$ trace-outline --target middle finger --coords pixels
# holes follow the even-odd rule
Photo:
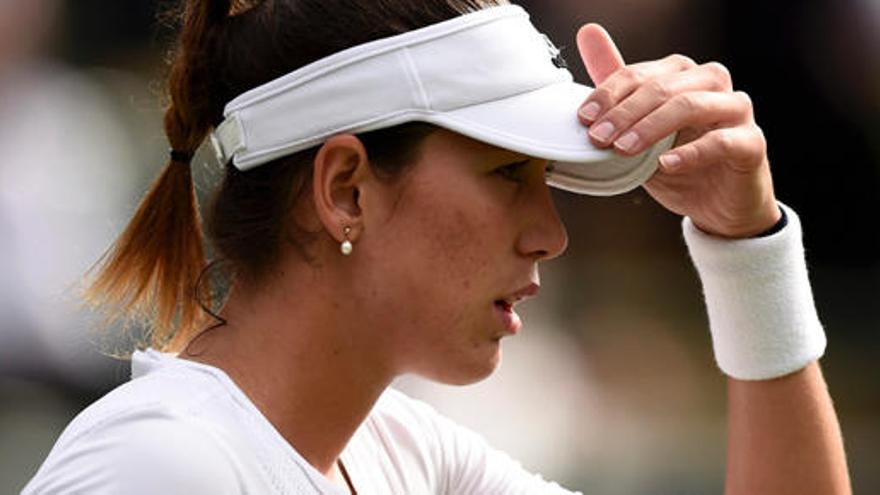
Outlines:
[[[665,74],[646,81],[625,98],[599,118],[590,128],[590,136],[595,145],[608,146],[634,124],[672,98],[685,92],[698,91],[711,91],[728,92],[732,91],[732,84],[728,71],[718,63],[710,63],[694,67],[685,71]]]
[[[684,71],[696,66],[690,58],[680,55],[671,55],[663,59],[629,65],[616,71],[604,81],[597,85],[596,89],[587,97],[578,113],[584,124],[588,125],[601,117],[608,109],[612,108],[629,95],[645,82],[662,75]]]

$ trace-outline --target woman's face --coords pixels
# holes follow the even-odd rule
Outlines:
[[[488,376],[500,363],[500,340],[518,331],[519,321],[509,302],[535,293],[538,282],[538,262],[562,254],[568,239],[543,178],[548,162],[498,148],[441,129],[425,138],[419,160],[397,183],[384,185],[388,190],[373,197],[382,204],[375,208],[365,207],[363,231],[355,246],[362,261],[358,269],[360,313],[391,353],[394,368],[398,373],[411,372],[445,383],[459,384],[472,383]]]

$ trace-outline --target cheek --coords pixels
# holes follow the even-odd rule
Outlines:
[[[482,182],[469,178],[432,195],[430,191],[424,191],[407,207],[414,213],[408,219],[403,235],[414,270],[413,277],[414,289],[433,293],[439,298],[443,298],[447,311],[464,310],[475,304],[485,304],[486,299],[495,296],[494,292],[499,290],[497,269],[500,261],[513,250],[510,233],[504,222],[505,208],[502,202],[488,194]]]
[[[466,292],[480,289],[481,281],[490,267],[492,249],[488,244],[489,223],[474,212],[457,209],[447,209],[446,215],[425,219],[425,225],[431,226],[424,237],[426,242],[422,247],[426,256],[424,261],[433,279],[439,282],[449,291],[459,290]]]
[[[395,325],[403,324],[402,332],[412,332],[413,327],[420,328],[419,334],[427,340],[451,338],[452,329],[472,325],[474,307],[483,305],[497,288],[492,275],[493,261],[500,246],[493,246],[493,233],[497,235],[498,225],[493,222],[486,206],[472,200],[450,195],[434,196],[424,193],[415,200],[401,203],[391,229],[386,232],[390,237],[378,254],[382,258],[380,272],[376,274],[388,290],[386,307],[395,307]]]
[[[410,238],[408,253],[411,257],[407,277],[407,294],[400,294],[405,298],[418,297],[409,308],[413,323],[419,326],[418,341],[412,344],[451,361],[460,361],[452,356],[463,352],[467,354],[484,343],[487,332],[487,318],[491,314],[491,300],[497,287],[494,262],[500,244],[493,234],[493,221],[472,202],[466,209],[460,202],[448,203],[418,210],[424,212],[418,220],[417,234]]]
[[[441,381],[457,381],[485,376],[497,365],[498,344],[491,339],[496,324],[493,300],[504,287],[499,283],[505,260],[509,261],[513,250],[512,231],[505,219],[509,209],[503,201],[487,192],[481,183],[471,177],[457,181],[452,177],[438,178],[422,187],[412,187],[400,200],[393,215],[375,231],[377,237],[371,239],[366,269],[370,276],[370,301],[362,307],[388,340],[399,368],[438,378],[441,370],[458,369],[464,374],[458,378],[445,377]]]

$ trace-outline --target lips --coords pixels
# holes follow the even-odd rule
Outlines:
[[[520,317],[513,309],[516,304],[528,298],[536,296],[539,290],[539,285],[533,282],[505,296],[494,301],[495,311],[499,318],[506,332],[510,334],[514,334],[518,332],[522,325]]]
[[[508,302],[504,300],[497,300],[496,302],[495,300],[495,305],[505,311],[511,311],[513,307],[513,303]]]
[[[495,303],[507,309],[511,308],[520,301],[536,296],[538,294],[540,287],[537,283],[531,282],[525,286],[503,297],[496,300]]]

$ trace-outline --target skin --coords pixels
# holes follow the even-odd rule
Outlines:
[[[365,149],[355,135],[338,135],[325,142],[315,159],[312,191],[291,214],[306,227],[324,234],[310,246],[313,263],[308,263],[293,249],[288,249],[273,276],[256,286],[235,284],[221,313],[229,323],[221,332],[206,332],[190,343],[181,356],[223,368],[283,435],[318,471],[342,484],[335,461],[388,383],[401,373],[416,373],[444,383],[465,384],[485,379],[499,364],[504,330],[493,302],[538,281],[538,263],[562,254],[568,241],[544,180],[545,161],[502,150],[441,129],[427,138],[416,164],[397,181],[382,180],[373,174]],[[701,229],[716,236],[739,238],[762,232],[779,220],[763,135],[755,123],[749,97],[733,90],[728,72],[718,64],[698,65],[682,56],[626,66],[609,35],[598,25],[586,25],[578,32],[578,49],[597,88],[580,110],[596,102],[599,112],[581,118],[592,127],[588,138],[599,146],[613,146],[623,153],[636,153],[673,131],[679,132],[675,148],[662,157],[660,170],[644,187],[660,204],[676,213],[690,216]],[[850,489],[839,426],[817,363],[777,380],[748,382],[729,379],[728,494],[850,494]],[[345,258],[338,252],[347,226],[355,252]],[[609,137],[596,133],[603,121],[615,126]],[[621,139],[633,131],[637,139]]]
[[[302,203],[295,214],[311,229],[323,229],[328,234],[311,246],[312,265],[291,249],[285,256],[274,278],[255,287],[235,285],[221,313],[229,323],[221,332],[206,332],[187,347],[182,356],[223,368],[292,445],[323,474],[337,480],[336,459],[384,389],[399,374],[414,373],[448,384],[467,384],[481,380],[493,372],[501,361],[501,338],[506,335],[494,302],[538,281],[538,262],[561,254],[568,240],[543,177],[547,162],[496,148],[442,129],[425,139],[418,164],[396,182],[376,178],[360,141],[350,134],[329,138],[316,158],[312,196]],[[350,226],[354,252],[346,258],[339,253],[344,226]]]
[[[597,88],[580,109],[583,122],[591,125],[590,139],[597,145],[612,146],[624,153],[637,153],[673,131],[680,131],[674,149],[662,156],[660,170],[644,187],[656,200],[672,212],[691,217],[697,226],[708,233],[729,238],[749,237],[764,231],[779,219],[763,134],[754,120],[751,102],[745,93],[733,91],[729,72],[718,63],[698,65],[679,54],[657,61],[626,66],[608,33],[594,23],[581,28],[576,39],[586,67]],[[728,380],[728,450],[726,494],[850,494],[851,490],[839,424],[818,363],[814,362],[801,371],[777,379],[762,381]],[[614,131],[602,140],[595,130],[604,122],[612,123]],[[584,109],[595,102],[599,112],[584,117]],[[632,132],[636,139],[622,139]]]

